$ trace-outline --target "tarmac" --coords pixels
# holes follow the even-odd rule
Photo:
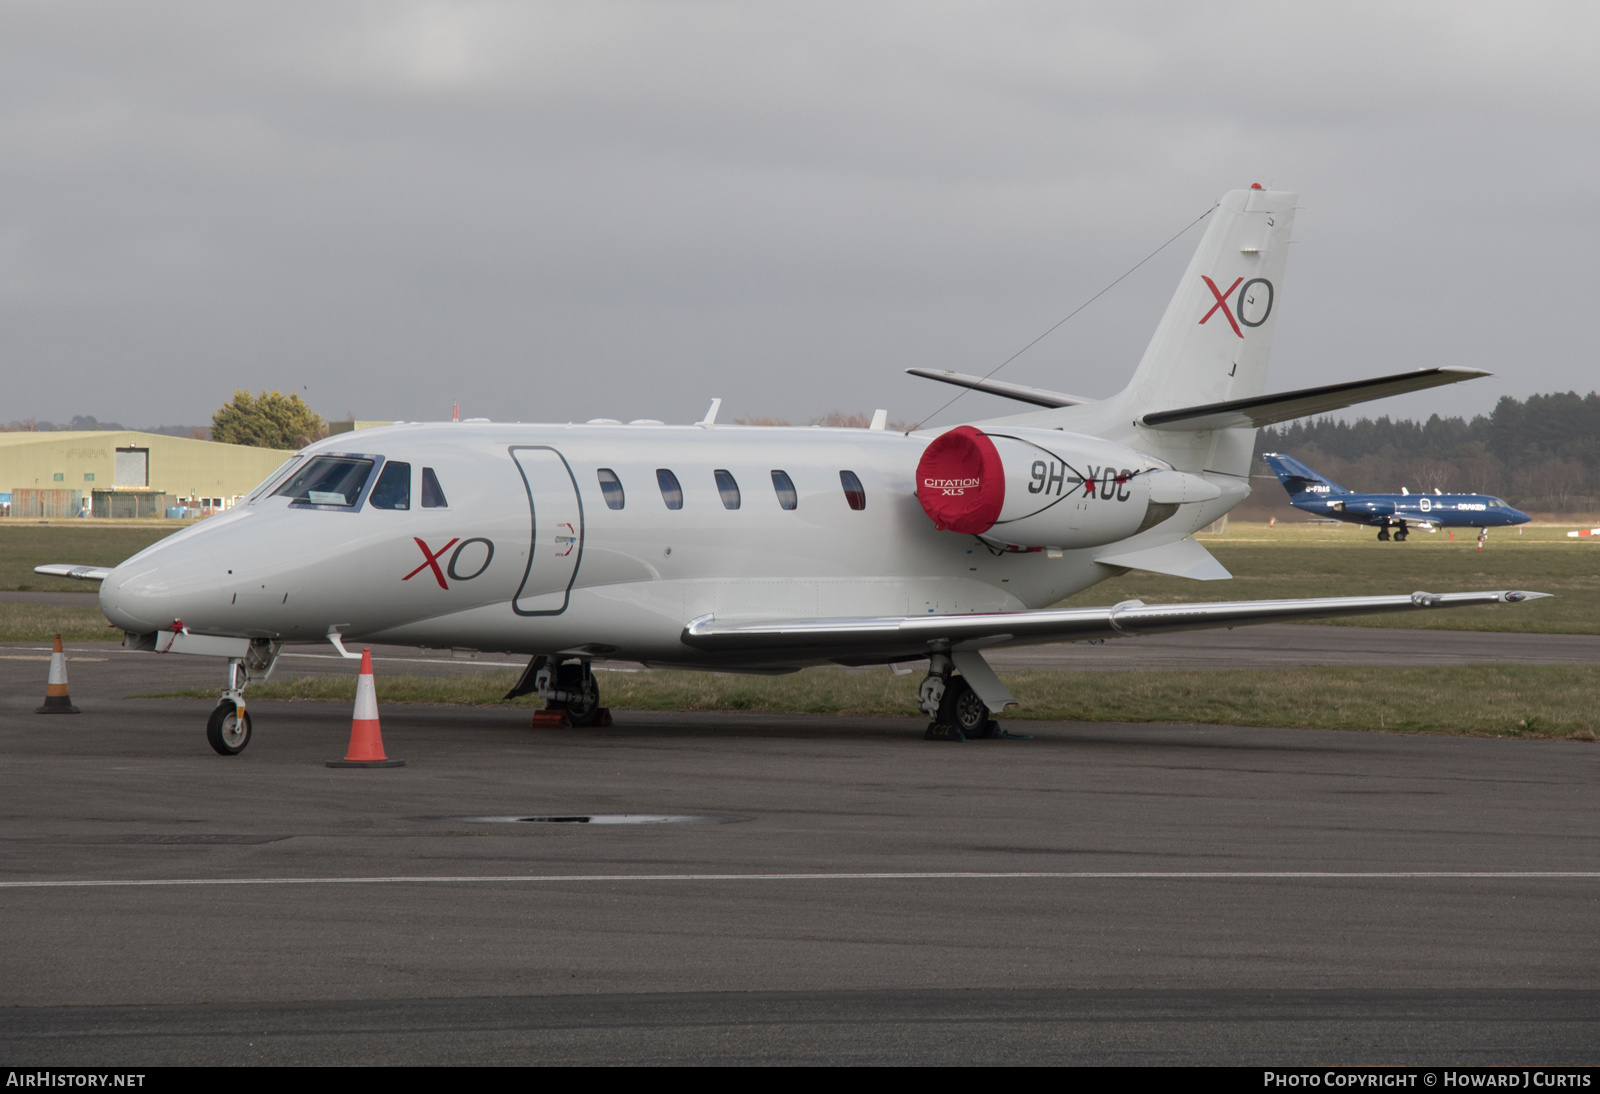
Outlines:
[[[1161,724],[1027,723],[1033,741],[926,742],[914,719],[620,712],[609,729],[532,730],[525,709],[390,705],[380,711],[392,770],[328,769],[349,736],[346,704],[252,702],[255,740],[240,757],[215,756],[203,741],[211,699],[128,699],[133,693],[220,685],[217,663],[72,643],[68,668],[80,715],[41,716],[46,650],[15,643],[0,650],[0,744],[6,789],[0,814],[0,1062],[21,1066],[258,1063],[1108,1063],[1593,1065],[1600,1056],[1600,749],[1587,743]],[[1050,667],[1240,666],[1240,658],[1301,657],[1292,663],[1456,663],[1595,659],[1596,638],[1285,626],[1020,652]],[[378,649],[378,673],[506,668],[508,658]],[[310,649],[286,671],[353,673],[353,664]]]

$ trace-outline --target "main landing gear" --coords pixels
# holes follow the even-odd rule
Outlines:
[[[275,667],[282,644],[265,639],[254,639],[245,657],[230,659],[228,663],[228,684],[222,693],[221,700],[208,719],[206,733],[209,745],[220,755],[237,755],[246,748],[251,738],[252,728],[243,693],[247,684],[266,681]]]
[[[540,724],[540,716],[553,715],[548,721],[577,727],[611,724],[609,710],[601,706],[597,682],[589,661],[581,659],[562,660],[555,657],[540,655],[533,658],[519,681],[504,698],[509,699],[528,694],[537,694],[546,701],[545,709],[535,714],[535,725]]]
[[[1392,537],[1395,542],[1405,542],[1408,537],[1408,529],[1404,522],[1400,522]],[[1390,527],[1386,525],[1379,528],[1377,535],[1378,541],[1389,541],[1391,538]]]
[[[1003,730],[991,716],[988,706],[963,676],[955,674],[951,658],[945,654],[932,654],[930,658],[929,672],[919,687],[920,708],[932,719],[925,734],[927,740],[966,741],[973,738],[1030,739],[1023,735],[1013,735]]]

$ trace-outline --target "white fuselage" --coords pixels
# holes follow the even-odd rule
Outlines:
[[[407,509],[380,509],[365,493],[355,506],[310,506],[272,492],[295,471],[280,473],[246,503],[158,543],[119,566],[102,584],[101,604],[112,622],[135,634],[181,627],[198,634],[319,643],[332,631],[349,641],[624,658],[659,664],[776,668],[829,658],[698,652],[680,641],[685,624],[696,618],[775,620],[1015,611],[1046,606],[1121,571],[1093,560],[1097,550],[999,551],[970,535],[937,531],[915,496],[914,470],[931,436],[854,429],[443,423],[390,427],[340,435],[305,449],[300,461],[335,453],[410,464],[411,494]],[[1246,492],[1238,483],[1218,499],[1189,506],[1141,536],[1145,542],[1176,540],[1228,511]],[[447,504],[422,506],[422,468],[432,468]],[[682,508],[668,508],[657,469],[669,469],[681,486]],[[612,470],[623,491],[621,509],[607,503],[598,472]],[[840,475],[852,471],[864,489],[865,507],[852,508]],[[794,486],[794,508],[782,507],[772,472],[783,471]],[[727,507],[716,472],[725,470],[738,487],[738,508]],[[1090,436],[1075,443],[1117,448]],[[1123,505],[1113,493],[1098,504]]]

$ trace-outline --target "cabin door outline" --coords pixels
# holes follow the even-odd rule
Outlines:
[[[511,607],[519,616],[553,616],[565,612],[582,558],[584,538],[584,519],[582,502],[576,479],[565,457],[551,446],[512,446],[509,451],[523,479],[530,515],[528,563]]]

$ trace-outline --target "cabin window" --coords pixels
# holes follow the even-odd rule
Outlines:
[[[598,479],[606,505],[613,510],[623,510],[625,503],[625,495],[623,487],[617,475],[611,468],[598,468],[597,473]]]
[[[714,474],[718,488],[720,497],[725,508],[731,510],[739,510],[741,503],[741,497],[738,485],[732,474],[724,469],[715,469]]]
[[[387,462],[369,498],[370,504],[375,508],[389,510],[409,510],[411,489],[411,464],[402,462]]]
[[[841,470],[840,477],[846,500],[852,510],[864,510],[866,506],[866,496],[864,488],[859,478],[853,471]]]
[[[683,494],[679,481],[672,471],[667,469],[657,469],[656,474],[658,482],[664,502],[669,510],[680,510],[683,506]]]
[[[321,456],[315,458],[274,492],[274,496],[286,496],[299,503],[321,506],[354,507],[373,467],[374,460],[353,457]]]
[[[796,489],[789,475],[783,470],[773,469],[771,473],[771,478],[780,506],[785,510],[796,510],[798,501]]]
[[[447,508],[448,504],[445,494],[433,469],[425,466],[422,470],[421,493],[421,508]]]

